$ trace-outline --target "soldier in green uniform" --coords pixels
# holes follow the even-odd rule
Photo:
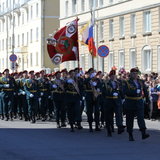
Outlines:
[[[66,109],[65,111],[64,98],[65,94],[64,87],[64,82],[61,78],[61,73],[62,72],[58,71],[54,74],[55,78],[52,82],[52,93],[53,99],[55,106],[56,120],[57,124],[57,128],[64,127],[66,126],[65,121],[65,113]],[[61,125],[60,123],[61,120]]]
[[[111,70],[109,74],[110,79],[109,80],[106,84],[105,91],[104,90],[105,102],[105,115],[106,127],[108,136],[112,136],[111,131],[112,131],[113,123],[113,116],[115,112],[115,114],[116,124],[118,128],[118,134],[121,134],[124,130],[123,124],[122,111],[122,93],[123,95],[121,88],[120,90],[120,85],[116,78],[116,72],[115,70]]]
[[[28,107],[29,116],[31,120],[31,123],[35,123],[36,121],[36,117],[38,106],[38,94],[39,96],[38,85],[37,80],[36,80],[34,75],[34,71],[30,71],[29,73],[29,77],[25,82],[24,86],[24,90],[26,94],[27,101]]]
[[[146,133],[146,125],[144,119],[144,103],[142,95],[142,91],[143,92],[146,99],[146,102],[149,103],[149,95],[147,89],[147,88],[142,80],[138,78],[138,76],[139,70],[136,68],[132,68],[130,71],[130,79],[126,81],[124,88],[125,100],[124,106],[126,111],[126,121],[127,131],[129,135],[129,141],[134,141],[133,135],[133,131],[134,117],[137,116],[138,125],[142,134],[142,139],[145,139],[149,137],[149,134]]]
[[[46,116],[48,115],[46,115],[48,107],[48,99],[50,86],[49,84],[49,80],[45,77],[45,73],[43,69],[41,72],[40,70],[40,77],[36,80],[38,81],[39,95],[39,105],[42,118],[42,121],[45,121],[47,117]]]
[[[10,117],[11,121],[12,120],[13,116],[13,102],[14,98],[13,100],[14,91],[16,90],[15,86],[16,88],[16,84],[14,78],[9,75],[9,69],[5,69],[3,73],[4,77],[3,75],[0,79],[0,87],[2,91],[1,95],[2,97],[3,109],[5,117],[5,120],[8,121]]]
[[[22,108],[23,116],[24,116],[24,120],[27,121],[29,120],[28,111],[28,106],[26,96],[26,94],[24,90],[24,86],[26,81],[28,77],[28,73],[26,70],[22,72],[18,80],[17,79],[18,87],[18,98],[19,96],[18,102],[19,108]]]
[[[70,70],[72,71],[69,71],[69,76],[64,86],[65,90],[65,100],[67,107],[67,111],[68,115],[69,123],[71,127],[71,131],[74,132],[74,126],[75,122],[78,122],[78,126],[79,124],[80,126],[81,118],[80,114],[76,114],[81,112],[80,107],[80,101],[81,95],[80,90],[78,84],[75,80],[75,74],[74,70]]]

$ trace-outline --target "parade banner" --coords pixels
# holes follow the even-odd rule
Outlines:
[[[48,38],[47,40],[48,42],[47,46],[48,52],[52,62],[57,65],[63,63],[61,62],[70,61],[74,61],[78,60],[79,62],[79,57],[78,40],[78,17],[77,19],[67,24],[62,28],[55,33],[55,34],[52,38]]]

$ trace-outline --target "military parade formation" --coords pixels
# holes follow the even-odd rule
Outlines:
[[[0,75],[0,115],[1,119],[7,121],[16,119],[28,121],[35,124],[37,120],[44,121],[55,118],[56,123],[58,128],[66,127],[68,125],[70,126],[71,132],[75,132],[75,128],[79,129],[83,129],[82,123],[83,119],[83,114],[86,113],[89,128],[89,132],[100,131],[105,128],[108,137],[112,137],[116,125],[118,134],[122,134],[126,127],[129,137],[129,141],[134,141],[133,131],[134,119],[136,118],[143,139],[147,139],[150,135],[146,133],[146,126],[144,118],[155,120],[160,118],[160,78],[158,78],[158,74],[154,73],[149,75],[146,74],[142,76],[138,68],[133,68],[127,73],[124,68],[120,69],[118,73],[116,73],[117,69],[113,67],[109,74],[104,73],[100,71],[95,71],[92,67],[84,73],[82,68],[76,68],[73,70],[68,71],[64,69],[51,74],[46,74],[44,70],[35,73],[34,71],[28,71],[9,73],[9,69],[5,69]]]

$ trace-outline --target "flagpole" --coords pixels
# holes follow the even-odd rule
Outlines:
[[[91,9],[91,22],[93,22],[93,27],[95,25],[93,19],[94,18],[93,15],[93,8],[95,4],[96,3],[94,3]],[[94,68],[94,58],[92,54],[92,68]]]

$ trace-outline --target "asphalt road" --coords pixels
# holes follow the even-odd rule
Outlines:
[[[88,126],[86,122],[83,123],[84,129],[82,130],[76,130],[74,133],[70,132],[69,128],[57,129],[54,122],[38,122],[35,124],[30,124],[29,122],[19,121],[0,121],[0,160],[108,160],[150,160],[159,160],[160,156],[160,121],[146,121],[148,129],[148,133],[152,136],[146,140],[141,140],[141,135],[135,122],[135,127],[134,136],[137,141],[131,142],[128,141],[128,136],[126,132],[121,135],[117,134],[116,130],[112,137],[107,137],[105,131],[97,132],[89,133]]]

